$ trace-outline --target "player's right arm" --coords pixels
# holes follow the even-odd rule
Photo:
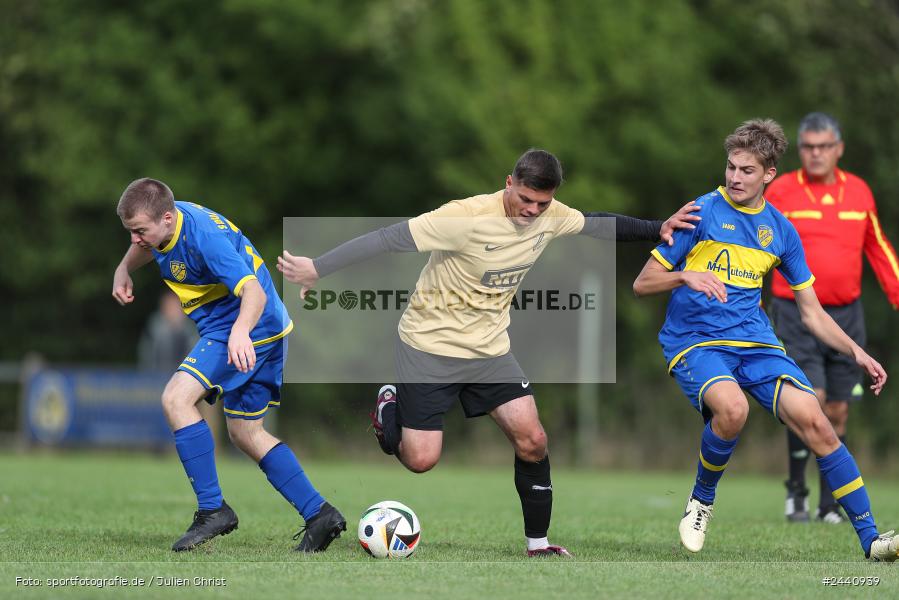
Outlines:
[[[691,289],[705,294],[708,299],[714,298],[723,303],[727,301],[727,291],[725,285],[712,272],[684,271],[669,271],[667,267],[657,260],[655,256],[651,256],[634,282],[633,287],[634,294],[639,297],[667,292],[681,286],[685,285]]]
[[[414,252],[418,250],[410,230],[409,221],[399,223],[365,234],[342,244],[315,259],[293,255],[286,250],[277,258],[277,269],[282,272],[287,280],[301,286],[301,297],[305,298],[306,292],[315,285],[319,278],[387,252]]]
[[[123,306],[133,301],[133,283],[130,273],[139,268],[152,261],[153,257],[151,250],[142,248],[136,244],[131,244],[115,271],[112,292],[112,296],[119,304]]]

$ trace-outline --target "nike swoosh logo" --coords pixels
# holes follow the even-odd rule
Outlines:
[[[523,380],[521,383],[522,388],[527,388],[529,384],[529,381],[527,380]]]
[[[532,490],[541,491],[552,491],[552,485],[546,486],[532,485],[531,488]]]
[[[491,246],[489,243],[484,246],[485,251],[490,252],[500,249],[504,247],[505,246],[501,245]]]

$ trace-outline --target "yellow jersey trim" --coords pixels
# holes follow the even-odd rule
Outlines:
[[[172,289],[179,298],[183,310],[185,314],[189,314],[193,311],[202,306],[213,301],[220,299],[228,295],[228,288],[223,284],[219,283],[213,284],[195,285],[175,282],[164,278],[165,283]]]
[[[288,325],[283,331],[276,335],[262,340],[253,342],[253,346],[258,346],[266,344],[275,341],[284,337],[290,333],[294,327],[292,320]]]
[[[234,296],[239,296],[246,282],[252,279],[259,279],[254,275],[248,275],[239,280],[238,283],[234,286],[233,293]]]
[[[662,256],[658,249],[653,249],[650,254],[666,268],[666,269],[670,271],[674,269],[674,266]]]
[[[810,219],[819,220],[823,218],[823,212],[816,210],[798,210],[800,211],[784,212],[784,216],[790,219]]]
[[[865,211],[838,211],[838,218],[841,220],[865,220],[868,216]]]
[[[778,378],[775,388],[772,403],[772,413],[776,418],[780,419],[777,410],[777,405],[781,391],[783,381],[787,380],[794,384],[798,388],[809,392],[814,396],[816,396],[814,389],[801,383],[795,378],[789,375],[783,375]]]
[[[763,211],[767,203],[764,197],[762,197],[762,202],[757,208],[750,208],[739,205],[729,198],[724,186],[719,186],[718,191],[728,203],[731,207],[741,212],[749,214],[757,214]]]
[[[899,266],[895,255],[887,244],[880,227],[879,220],[873,211],[868,213],[873,225],[876,239],[879,245],[886,256],[892,268],[894,276],[899,280]]]
[[[690,351],[698,347],[715,346],[742,347],[766,347],[780,350],[786,354],[785,348],[781,345],[775,345],[757,342],[753,342],[734,340],[708,340],[710,341],[701,342],[688,347],[676,355],[668,364],[668,370],[669,374],[679,360]]]
[[[176,208],[177,217],[175,229],[173,236],[166,245],[166,246],[159,250],[159,252],[165,254],[172,250],[179,240],[183,224],[183,215],[180,210]]]
[[[861,475],[854,480],[833,491],[832,494],[835,500],[837,500],[859,489],[864,486],[864,484]]]
[[[704,468],[708,470],[718,472],[723,471],[726,467],[728,463],[720,466],[714,465],[710,463],[706,460],[702,454],[700,449],[699,457],[702,464]]]
[[[794,286],[792,285],[790,286],[793,291],[799,291],[807,288],[813,285],[815,281],[815,277],[813,275],[810,279],[803,283]]]
[[[234,410],[226,408],[223,410],[227,414],[241,416],[252,417],[261,415],[266,412],[272,406],[280,406],[280,402],[270,401],[263,409],[253,412],[247,412]]]
[[[703,384],[700,389],[697,396],[698,401],[701,407],[703,403],[704,394],[706,389],[710,384],[719,380],[732,380],[736,382],[736,380],[733,376],[725,375],[719,375],[721,376],[716,376],[710,379]]]
[[[212,384],[206,376],[195,368],[185,363],[181,363],[178,369],[184,369],[195,375],[208,389],[214,389],[218,390],[216,394],[216,401],[223,395],[224,391],[222,385]]]

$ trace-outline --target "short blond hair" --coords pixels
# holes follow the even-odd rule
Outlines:
[[[743,150],[752,153],[766,169],[777,166],[778,161],[787,149],[788,143],[782,128],[774,119],[752,119],[743,123],[731,134],[725,139],[724,146],[728,155],[737,150]]]
[[[173,193],[165,183],[151,178],[142,178],[132,182],[124,191],[118,203],[117,214],[122,219],[131,219],[141,213],[146,214],[155,221],[161,219],[165,212],[171,212],[175,209]]]

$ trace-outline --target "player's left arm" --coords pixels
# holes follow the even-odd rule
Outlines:
[[[859,366],[871,377],[873,383],[870,387],[875,395],[879,394],[887,379],[887,375],[882,366],[849,337],[822,307],[812,285],[802,289],[794,290],[794,296],[800,312],[802,322],[816,338],[840,353],[852,357]]]
[[[267,295],[257,279],[253,278],[246,281],[241,288],[239,294],[241,301],[238,317],[232,327],[228,342],[228,364],[234,364],[239,371],[246,373],[254,368],[256,360],[255,348],[249,334],[258,322],[264,310],[267,300]]]
[[[673,234],[676,229],[695,229],[695,223],[701,220],[700,215],[692,214],[702,208],[693,201],[683,206],[673,215],[664,221],[656,220],[644,220],[620,214],[601,212],[584,212],[585,222],[581,233],[594,237],[605,238],[602,218],[615,218],[615,241],[656,241],[660,239],[670,246],[674,243]]]
[[[893,246],[883,231],[872,197],[871,208],[867,214],[867,222],[863,247],[865,255],[890,303],[895,310],[899,310],[899,259]]]

